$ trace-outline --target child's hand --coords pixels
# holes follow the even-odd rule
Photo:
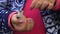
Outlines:
[[[33,8],[37,8],[41,9],[41,10],[46,8],[47,9],[49,10],[53,8],[54,6],[54,4],[56,0],[33,0],[33,1],[30,8],[33,9]]]
[[[32,29],[34,24],[32,19],[30,18],[24,18],[26,17],[22,15],[21,18],[17,19],[17,14],[16,14],[12,16],[11,22],[13,26],[15,29],[15,30],[20,31],[28,31]]]

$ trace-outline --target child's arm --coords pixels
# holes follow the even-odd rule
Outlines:
[[[0,17],[1,17],[1,22],[4,23],[4,27],[6,27],[8,29],[9,28],[10,31],[10,28],[14,30],[18,30],[18,31],[25,31],[26,30],[27,31],[27,30],[31,30],[33,26],[33,23],[32,22],[33,22],[32,19],[27,19],[22,15],[22,18],[19,19],[17,19],[16,15],[17,15],[17,12],[15,10],[11,10],[9,5],[5,5],[5,7],[7,7],[7,8],[3,8],[4,6],[0,8],[3,8],[3,9],[0,9]],[[22,19],[24,20],[21,22]],[[0,5],[1,7],[2,5]],[[14,8],[15,6],[13,6]],[[4,20],[2,21],[2,20]],[[4,5],[4,4],[3,4]],[[18,8],[17,9],[18,9]],[[21,23],[21,24],[20,24]],[[18,24],[18,25],[17,24]],[[0,27],[1,27],[1,26]]]

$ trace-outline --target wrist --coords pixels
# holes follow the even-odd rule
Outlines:
[[[10,25],[11,24],[14,29],[14,27],[12,23],[14,23],[15,16],[18,14],[14,14],[11,18],[10,23],[11,21]]]

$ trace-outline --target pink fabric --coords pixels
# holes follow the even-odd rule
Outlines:
[[[42,19],[41,15],[39,10],[35,8],[32,10],[30,10],[30,7],[32,0],[26,0],[26,1],[23,11],[24,9],[24,15],[28,18],[32,18],[34,21],[34,26],[32,30],[30,31],[24,32],[20,32],[14,31],[14,34],[45,34],[45,29]]]
[[[15,12],[13,12],[9,15],[8,20],[8,26],[13,30],[15,29],[11,26],[10,22],[11,23],[10,21],[13,15],[17,13]]]
[[[58,11],[56,10],[60,9],[60,0],[57,0],[56,3],[55,7],[53,9],[54,11]]]

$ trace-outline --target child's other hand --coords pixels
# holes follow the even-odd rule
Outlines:
[[[32,29],[34,24],[32,19],[30,18],[24,18],[26,17],[22,15],[21,18],[17,19],[17,14],[16,14],[12,16],[11,22],[13,26],[15,29],[15,30],[20,31],[28,31]]]
[[[30,8],[33,9],[34,8],[38,8],[42,10],[43,9],[48,9],[49,10],[53,8],[54,6],[54,4],[56,0],[33,0],[31,5]]]

